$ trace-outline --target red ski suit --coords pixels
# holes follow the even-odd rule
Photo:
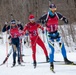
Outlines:
[[[44,29],[41,25],[34,22],[35,23],[28,22],[30,23],[26,24],[26,26],[24,28],[24,32],[27,30],[29,33],[30,38],[31,42],[32,50],[33,53],[32,54],[33,60],[36,61],[36,44],[37,44],[42,47],[43,50],[45,54],[45,56],[48,56],[47,50],[43,42],[39,36],[38,35],[38,30],[37,32],[38,28],[41,28],[43,31]]]

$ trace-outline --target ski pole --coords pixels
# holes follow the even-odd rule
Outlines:
[[[12,48],[10,51],[10,53],[8,53],[8,54],[3,62],[3,64],[5,64],[12,52]]]
[[[2,63],[3,64],[0,64],[1,65],[5,64],[7,61],[12,52],[12,48],[5,58]]]
[[[6,58],[8,54],[8,47],[7,36],[7,30],[6,33]],[[8,68],[8,62],[7,60],[7,65],[6,65]]]
[[[20,39],[20,61],[23,62],[22,57],[22,53],[21,55],[22,51],[22,39]]]

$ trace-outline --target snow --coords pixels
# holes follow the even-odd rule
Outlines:
[[[23,58],[26,63],[21,63],[26,66],[17,66],[13,68],[11,68],[12,62],[12,53],[11,55],[6,63],[7,64],[5,64],[1,66],[0,67],[0,75],[18,75],[16,74],[21,75],[76,75],[76,66],[74,65],[59,65],[55,63],[54,67],[55,65],[55,71],[56,73],[55,74],[51,72],[49,66],[51,65],[49,63],[37,64],[37,68],[35,70],[32,63],[33,62],[32,59],[32,52],[31,47],[27,48],[24,44],[23,48],[23,52],[25,55]],[[1,44],[0,42],[0,63],[2,63],[6,56],[6,43]],[[41,48],[37,45],[37,53],[36,58],[37,56],[37,62],[46,61],[45,58],[44,54]],[[67,52],[67,56],[69,60],[76,61],[76,57],[74,56],[76,56],[76,52]],[[56,61],[61,60],[59,61],[63,61],[63,58],[61,52],[59,52],[55,51],[55,55],[54,60]],[[47,48],[49,53],[49,49],[47,43],[45,43],[45,44]],[[9,52],[11,47],[8,47],[8,52]],[[68,49],[66,50],[71,49],[73,48],[70,48],[66,47]]]

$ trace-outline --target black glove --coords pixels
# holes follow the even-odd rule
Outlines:
[[[42,20],[41,23],[44,24],[47,22],[44,20]]]
[[[4,25],[4,28],[7,28],[8,25]]]
[[[65,18],[63,18],[64,23],[67,24],[68,24],[68,20]]]
[[[9,36],[8,39],[11,39],[11,36]]]

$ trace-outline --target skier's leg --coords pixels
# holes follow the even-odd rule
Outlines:
[[[61,41],[61,38],[58,38],[59,39],[59,45],[61,49],[61,53],[62,53],[63,57],[66,64],[71,64],[71,63],[74,63],[67,59],[67,54],[66,54],[66,50],[63,41]],[[60,42],[61,41],[61,42]]]
[[[61,52],[63,56],[63,57],[67,57],[66,52],[66,50],[63,42],[61,37],[59,37],[55,40],[59,43],[59,47],[61,48]]]
[[[20,52],[20,48],[21,47],[17,46],[18,56],[18,64],[21,64],[21,57],[19,56],[21,56]]]
[[[53,62],[54,60],[54,44],[50,42],[48,42],[49,46],[51,50],[50,51],[50,62]]]
[[[53,65],[54,59],[54,42],[52,42],[48,41],[48,44],[50,48],[51,49],[49,54],[50,58],[50,69],[54,69],[54,63]]]
[[[46,31],[47,41],[50,49],[49,53],[50,61],[50,69],[53,70],[54,68],[54,63],[53,65],[54,59],[54,39],[50,37],[53,35],[51,34],[47,32]]]
[[[16,45],[18,53],[18,64],[21,64],[21,58],[20,47],[20,43],[19,38],[17,38],[16,43]]]
[[[66,54],[66,50],[64,44],[65,43],[59,43],[60,49],[61,47],[61,52],[64,58],[68,56]]]
[[[49,60],[48,53],[46,48],[42,40],[38,37],[37,42],[40,47],[41,45],[41,49],[42,48],[44,52],[46,57],[46,61],[48,62]]]
[[[15,66],[16,62],[16,45],[12,44],[13,52],[13,66]]]
[[[23,62],[23,56],[22,58],[23,53],[22,44],[22,39],[20,39],[20,46],[19,44],[20,50],[20,61]]]
[[[36,41],[32,40],[31,41],[32,52],[33,64],[35,69],[37,64],[36,61],[36,43],[33,43]]]

